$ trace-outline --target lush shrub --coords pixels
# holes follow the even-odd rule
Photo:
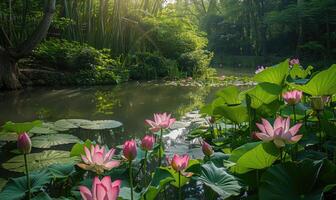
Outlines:
[[[131,79],[139,80],[140,79],[155,79],[165,77],[176,78],[180,74],[175,61],[173,60],[168,59],[156,52],[152,53],[148,52],[138,52],[133,55],[129,55],[128,63],[130,71],[130,75]]]
[[[208,51],[200,50],[195,50],[197,51],[188,52],[183,54],[178,58],[178,62],[180,70],[184,72],[189,76],[192,76],[199,77],[207,70],[213,56],[213,54]]]

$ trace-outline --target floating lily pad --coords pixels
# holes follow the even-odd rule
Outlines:
[[[73,123],[71,122],[67,119],[63,119],[56,121],[54,124],[55,126],[64,128],[69,129],[78,128],[78,126],[77,126]]]
[[[2,132],[0,135],[0,141],[5,141],[7,142],[12,141],[16,141],[18,137],[17,133],[13,132]]]
[[[46,127],[36,127],[32,128],[29,132],[29,133],[38,134],[55,134],[58,132],[54,130]]]
[[[58,163],[74,163],[76,159],[75,158],[75,157],[70,158],[70,152],[64,151],[48,150],[40,153],[36,153],[28,154],[27,156],[28,164],[31,172],[32,171],[39,170],[45,168],[50,165]],[[10,171],[20,172],[24,172],[25,171],[23,154],[12,158],[2,165],[3,168]]]
[[[183,128],[185,128],[189,126],[191,124],[188,122],[177,121],[173,123],[170,128],[172,130]]]
[[[53,146],[64,144],[67,144],[76,143],[80,141],[77,137],[69,134],[53,134],[49,135],[43,135],[35,137],[32,138],[32,146],[36,148],[49,148]]]
[[[60,132],[68,131],[69,129],[65,127],[56,126],[55,123],[51,122],[45,122],[47,123],[43,123],[42,126],[42,127],[50,129],[55,131]]]
[[[123,124],[120,122],[113,120],[98,120],[94,121],[90,121],[92,122],[79,126],[84,129],[95,130],[112,129],[121,127]]]

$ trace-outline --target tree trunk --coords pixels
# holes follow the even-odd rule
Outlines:
[[[17,65],[17,60],[16,60],[12,58],[8,55],[4,53],[3,53],[1,54],[0,55],[0,88],[4,88],[13,90],[14,89],[18,89],[22,88],[22,86],[19,80],[19,71]]]

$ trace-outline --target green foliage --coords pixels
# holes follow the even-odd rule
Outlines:
[[[180,70],[184,72],[189,76],[200,77],[206,73],[210,64],[210,62],[213,56],[213,54],[208,51],[202,50],[197,50],[195,51],[187,52],[180,55],[179,59],[178,57],[178,62]]]
[[[223,198],[226,199],[230,197],[231,196],[235,196],[240,194],[241,187],[239,184],[238,180],[233,176],[227,173],[224,168],[219,168],[215,166],[216,165],[211,162],[208,164],[203,164],[201,167],[201,172],[200,176],[196,177],[195,179],[203,183],[209,187]]]
[[[25,176],[21,176],[23,177],[9,179],[9,181],[0,194],[0,199],[6,199],[19,200],[24,199],[26,195],[28,190],[27,185],[27,180]],[[52,177],[50,173],[46,170],[43,171],[30,174],[30,178],[31,192],[41,192],[43,187],[51,181]]]
[[[19,133],[28,132],[35,127],[41,126],[42,124],[42,122],[38,120],[31,122],[15,123],[10,121],[5,123],[2,127],[3,130],[5,131]]]

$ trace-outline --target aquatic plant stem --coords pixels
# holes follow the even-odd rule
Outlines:
[[[179,170],[179,177],[178,181],[179,187],[179,200],[182,200],[181,185],[181,173]]]
[[[26,173],[27,184],[28,192],[28,199],[31,200],[31,193],[30,180],[28,166],[27,158],[27,154],[24,154],[25,169]]]
[[[162,162],[162,156],[161,147],[163,149],[162,139],[163,133],[163,129],[161,128],[160,132],[159,147],[159,168],[161,166]]]
[[[144,177],[144,181],[146,186],[147,186],[147,176],[146,175],[147,167],[146,163],[147,165],[147,155],[148,151],[145,151],[145,154],[143,162],[145,162],[143,164],[143,168],[144,172],[143,170]]]
[[[295,124],[297,120],[296,115],[295,104],[292,106],[294,118],[294,122]]]
[[[131,194],[131,200],[133,200],[133,181],[132,166],[132,160],[130,160],[129,163],[129,172],[130,180]]]

